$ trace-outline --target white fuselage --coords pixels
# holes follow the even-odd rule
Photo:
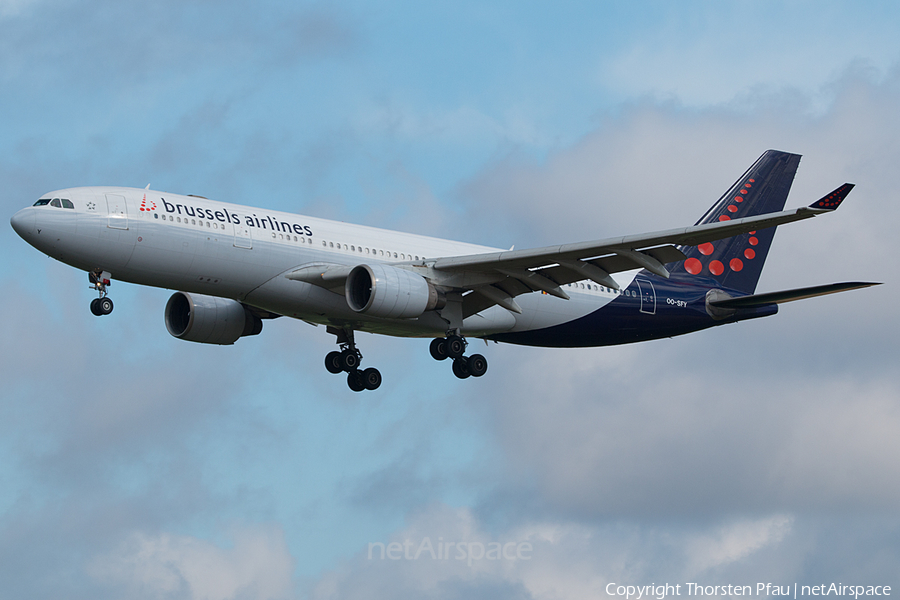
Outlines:
[[[237,300],[259,309],[312,322],[398,336],[431,337],[444,334],[448,325],[434,310],[413,319],[381,319],[351,311],[343,295],[313,284],[287,279],[285,275],[308,264],[321,263],[348,265],[387,263],[425,274],[433,258],[497,252],[495,248],[221,202],[193,196],[184,196],[130,188],[92,187],[61,190],[45,196],[69,199],[75,208],[43,206],[25,208],[12,219],[17,231],[31,244],[60,261],[86,271],[106,270],[117,280]],[[465,319],[461,333],[472,336],[546,328],[576,319],[599,309],[617,297],[619,293],[587,281],[564,285],[570,301],[539,293],[518,297],[523,311],[518,315],[496,305]],[[625,289],[636,272],[621,273],[616,278]]]

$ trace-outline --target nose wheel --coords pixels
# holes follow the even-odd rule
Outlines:
[[[347,373],[347,382],[350,389],[355,392],[378,389],[382,382],[382,376],[376,368],[372,367],[360,369],[362,356],[355,344],[352,330],[337,329],[329,327],[327,331],[336,335],[341,350],[329,352],[325,358],[325,366],[328,371],[333,374]]]
[[[440,361],[452,358],[452,370],[455,376],[461,379],[465,379],[469,377],[481,377],[486,373],[488,366],[486,358],[478,353],[467,357],[463,355],[468,344],[463,337],[454,334],[444,338],[437,338],[432,341],[429,349],[432,357]]]
[[[107,297],[100,298],[96,298],[90,302],[90,311],[96,316],[101,316],[110,314],[114,308],[113,301]]]
[[[107,289],[111,284],[111,273],[104,271],[96,270],[88,273],[89,281],[91,283],[90,288],[95,290],[99,293],[99,297],[91,301],[90,306],[91,313],[97,316],[102,316],[110,314],[113,310],[114,306],[113,302],[107,295]]]

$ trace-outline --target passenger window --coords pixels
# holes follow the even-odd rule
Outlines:
[[[154,217],[155,219],[159,219],[159,215],[154,213]]]

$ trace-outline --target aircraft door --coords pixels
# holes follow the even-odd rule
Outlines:
[[[250,228],[243,224],[234,225],[234,241],[233,243],[234,247],[250,249],[252,248],[252,240]]]
[[[656,304],[656,299],[655,288],[650,280],[639,278],[635,279],[639,289],[641,298],[640,311],[641,313],[650,314],[655,314]]]
[[[106,198],[108,210],[108,227],[115,229],[128,229],[127,207],[124,195],[106,194]]]

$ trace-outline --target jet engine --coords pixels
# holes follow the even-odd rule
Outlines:
[[[383,318],[413,318],[422,315],[425,311],[443,308],[446,302],[445,296],[423,277],[410,271],[376,263],[371,265],[366,264],[355,266],[347,277],[345,285],[345,297],[350,308],[356,312]]]
[[[246,309],[241,303],[234,300],[182,292],[175,292],[168,301],[165,310],[165,321],[168,332],[173,336],[183,340],[210,344],[231,345],[240,337],[259,334],[263,328],[261,319]]]

